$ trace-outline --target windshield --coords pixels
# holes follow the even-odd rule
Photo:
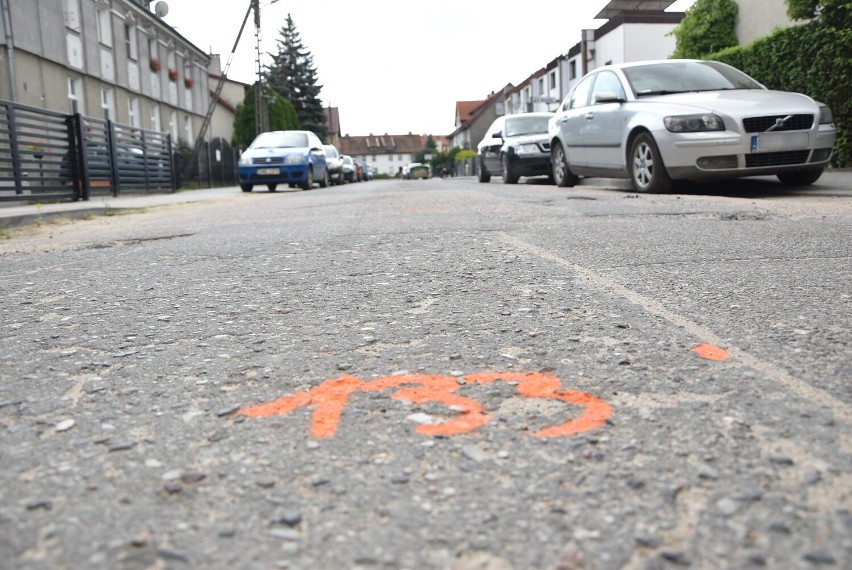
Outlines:
[[[280,132],[266,132],[259,135],[251,145],[251,148],[304,148],[308,146],[308,139],[305,133],[286,131]]]
[[[743,89],[764,89],[761,85],[747,75],[733,68],[714,62],[679,62],[674,61],[626,68],[623,70],[634,92],[638,97],[689,92]]]
[[[524,117],[510,118],[506,120],[505,126],[504,137],[510,137],[538,133],[546,133],[548,130],[548,124],[549,116],[543,116],[539,117]]]

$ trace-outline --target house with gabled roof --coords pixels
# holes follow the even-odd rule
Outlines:
[[[404,135],[391,135],[386,133],[382,135],[353,136],[347,135],[340,137],[337,147],[342,154],[351,155],[353,159],[363,161],[372,167],[376,174],[395,176],[401,173],[403,167],[412,162],[415,153],[426,148],[430,135],[426,135],[409,133]]]
[[[504,88],[496,92],[492,91],[486,99],[477,101],[457,101],[456,106],[455,130],[449,136],[451,147],[475,149],[489,127],[496,117],[505,114],[504,103],[505,93],[512,89],[512,84],[507,84]]]

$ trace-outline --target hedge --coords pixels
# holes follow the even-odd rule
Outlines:
[[[832,165],[839,167],[849,166],[852,159],[852,141],[849,130],[852,123],[852,29],[841,29],[822,25],[818,20],[808,23],[781,29],[749,45],[729,48],[707,57],[727,63],[750,75],[771,89],[804,93],[829,106],[832,110],[837,131],[837,139]]]

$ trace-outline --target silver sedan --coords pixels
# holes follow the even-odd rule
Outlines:
[[[591,177],[629,178],[637,192],[666,192],[676,179],[699,180],[775,174],[785,184],[803,186],[815,182],[831,159],[836,133],[830,108],[803,94],[769,90],[743,72],[721,62],[694,60],[661,60],[604,66],[589,73],[570,91],[549,123],[554,181],[561,187],[572,187],[580,176]]]

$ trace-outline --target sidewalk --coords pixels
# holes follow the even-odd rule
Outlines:
[[[94,197],[87,201],[19,205],[15,202],[0,203],[0,229],[13,228],[55,219],[80,219],[93,215],[103,215],[107,212],[115,212],[123,210],[137,210],[151,207],[201,201],[238,195],[242,193],[238,186],[180,191],[175,193],[130,194],[118,197],[106,196]]]

